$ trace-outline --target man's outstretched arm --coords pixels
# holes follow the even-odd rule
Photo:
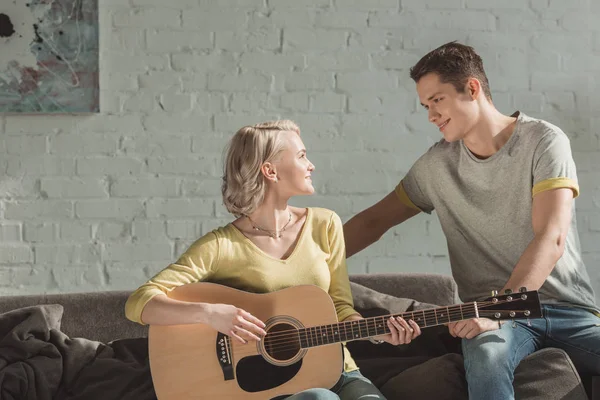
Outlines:
[[[362,250],[381,238],[382,235],[391,228],[418,214],[420,211],[406,205],[400,201],[397,194],[393,191],[377,203],[359,213],[353,217],[343,225],[344,235],[346,247],[346,257],[348,258]]]

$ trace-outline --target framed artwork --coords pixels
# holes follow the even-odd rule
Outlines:
[[[98,0],[0,0],[0,113],[90,113],[99,112],[99,55]]]

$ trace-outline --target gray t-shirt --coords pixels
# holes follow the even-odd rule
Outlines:
[[[434,145],[418,159],[396,189],[399,198],[407,205],[428,213],[435,209],[446,237],[453,276],[458,286],[460,298],[464,301],[473,301],[490,296],[491,290],[499,290],[504,286],[524,251],[534,237],[532,225],[532,199],[537,193],[554,188],[571,188],[577,197],[578,188],[575,164],[572,158],[569,139],[559,128],[545,121],[529,117],[521,113],[515,113],[517,120],[513,134],[500,150],[487,159],[479,159],[460,141],[450,143],[442,140]],[[597,308],[589,277],[582,259],[573,205],[571,225],[567,235],[563,254],[539,292],[541,301],[545,303],[562,303]]]

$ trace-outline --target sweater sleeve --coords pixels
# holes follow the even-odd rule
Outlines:
[[[354,308],[346,262],[346,253],[341,218],[333,212],[327,228],[327,238],[329,249],[329,256],[327,260],[331,276],[331,280],[328,294],[329,293],[334,303],[339,321],[342,321],[351,315],[358,313]]]
[[[147,303],[155,296],[161,294],[167,294],[172,290],[180,286],[205,280],[211,276],[218,267],[219,253],[219,244],[217,236],[214,232],[210,232],[192,244],[178,260],[158,273],[147,282],[141,286],[130,295],[125,306],[125,314],[127,318],[134,322],[144,324],[141,318],[142,312]]]

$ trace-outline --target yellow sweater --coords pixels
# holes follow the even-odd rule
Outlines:
[[[254,293],[266,293],[293,286],[310,284],[318,286],[329,293],[334,303],[339,322],[358,312],[354,311],[345,258],[345,246],[341,221],[338,215],[329,210],[320,208],[309,208],[306,219],[295,248],[288,258],[284,260],[271,257],[260,249],[232,224],[216,229],[200,238],[173,264],[161,271],[130,295],[125,307],[125,312],[128,319],[142,324],[141,313],[148,301],[158,294],[166,293],[181,285],[202,281],[207,281]],[[357,366],[344,345],[345,371],[357,370]]]

